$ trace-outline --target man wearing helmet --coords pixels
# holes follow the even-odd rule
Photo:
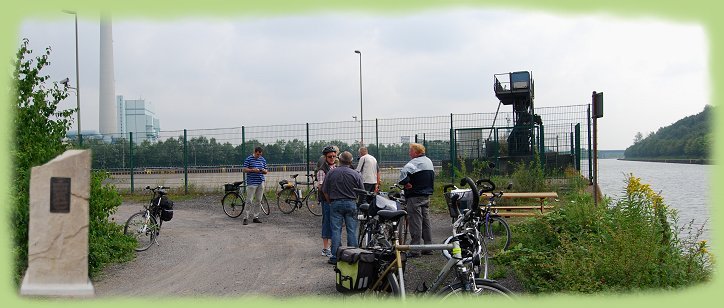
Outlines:
[[[322,255],[329,258],[332,257],[330,244],[332,233],[330,219],[330,205],[324,197],[321,188],[327,173],[336,167],[337,155],[337,151],[336,147],[328,145],[323,149],[322,154],[324,161],[318,165],[317,170],[315,175],[317,180],[318,195],[318,199],[322,207],[322,229],[321,234],[323,242]]]

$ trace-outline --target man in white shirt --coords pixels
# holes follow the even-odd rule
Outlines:
[[[380,180],[380,173],[378,164],[376,159],[372,155],[368,154],[368,149],[365,147],[360,147],[359,152],[360,158],[358,163],[356,169],[361,174],[363,179],[363,183],[365,190],[372,192],[376,192],[379,190]]]

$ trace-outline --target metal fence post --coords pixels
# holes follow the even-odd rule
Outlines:
[[[546,165],[545,156],[545,135],[544,126],[540,124],[539,129],[539,158],[541,163],[541,167]]]
[[[451,183],[455,182],[454,168],[455,156],[455,141],[454,134],[455,136],[454,130],[453,115],[451,112],[450,117],[450,169]]]
[[[581,136],[580,127],[580,123],[575,124],[575,154],[576,168],[580,173],[581,167],[581,149],[580,134]]]
[[[309,123],[306,123],[306,163],[305,161],[306,169],[306,175],[310,174],[310,142],[309,127]],[[308,177],[306,182],[310,182]]]
[[[589,182],[592,186],[593,183],[592,162],[592,146],[591,148],[592,143],[591,128],[592,127],[591,122],[591,114],[590,105],[587,110],[588,132],[588,164]]]
[[[243,125],[241,128],[241,156],[242,166],[243,168],[243,163],[246,157],[245,138],[245,128]],[[245,172],[244,174],[242,170],[242,179],[245,181],[246,181],[246,174]],[[246,188],[247,187],[243,188],[246,189]]]
[[[130,179],[130,183],[131,193],[135,192],[134,191],[134,174],[133,153],[133,133],[129,131],[129,161]]]
[[[187,129],[184,129],[183,151],[184,176],[184,186],[185,194],[188,194],[188,158],[187,133]]]
[[[381,161],[380,153],[379,136],[378,120],[376,117],[375,122],[375,143],[377,148],[376,153],[376,157],[380,163]]]

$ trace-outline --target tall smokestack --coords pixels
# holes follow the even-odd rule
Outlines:
[[[113,54],[112,31],[112,27],[110,15],[102,15],[100,23],[100,54],[99,115],[99,132],[102,134],[113,134],[118,133],[117,128],[117,122],[115,100],[114,71]]]

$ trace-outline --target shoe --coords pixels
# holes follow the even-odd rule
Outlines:
[[[420,253],[423,255],[433,255],[433,251],[427,250],[425,250]]]
[[[243,225],[248,225],[248,222],[246,218],[244,219],[243,220]]]
[[[336,260],[334,260],[330,258],[331,259],[328,259],[327,263],[329,264],[336,265]]]
[[[253,223],[263,223],[258,219],[260,218],[254,218],[253,221]]]
[[[330,258],[332,257],[331,251],[332,250],[324,248],[326,249],[322,249],[322,255],[327,257]]]

